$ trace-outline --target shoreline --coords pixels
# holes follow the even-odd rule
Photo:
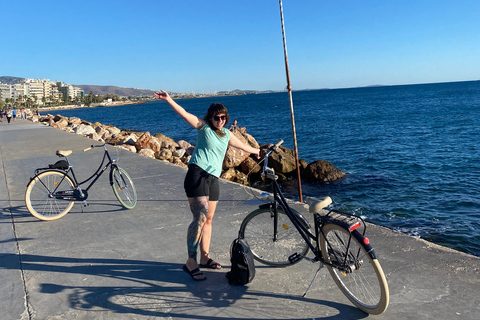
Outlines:
[[[142,104],[146,102],[147,101],[141,101],[137,102],[131,101],[115,101],[117,102],[107,103],[93,104],[89,106],[83,105],[80,106],[76,105],[67,105],[52,107],[40,107],[38,108],[39,112],[44,111],[60,110],[73,109],[91,108],[102,107],[120,106],[127,105],[133,105]]]

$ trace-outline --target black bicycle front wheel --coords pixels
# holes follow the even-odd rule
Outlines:
[[[339,288],[352,303],[364,312],[371,314],[381,314],[387,309],[389,302],[389,291],[386,278],[378,260],[371,257],[358,239],[364,239],[356,230],[351,233],[339,225],[330,223],[323,226],[319,241],[322,254],[325,260],[333,264],[334,266],[327,265],[327,268]]]
[[[305,256],[309,249],[308,244],[299,233],[289,218],[283,210],[279,208],[277,209],[278,217],[276,241],[274,238],[274,216],[273,209],[266,208],[264,209],[258,209],[250,213],[243,221],[240,230],[240,234],[247,242],[256,260],[267,265],[279,267],[285,267],[297,263],[301,259],[290,260],[288,259],[296,253]]]
[[[71,179],[63,173],[58,171],[46,171],[37,175],[28,183],[25,195],[25,201],[28,211],[36,218],[47,221],[59,219],[68,213],[74,204],[74,185]]]
[[[122,205],[124,207],[128,209],[133,209],[137,202],[137,195],[135,187],[133,181],[125,170],[119,167],[116,167],[112,169],[110,178],[112,183],[113,192],[118,200]]]

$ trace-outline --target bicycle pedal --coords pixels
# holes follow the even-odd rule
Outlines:
[[[289,262],[292,264],[293,264],[299,261],[304,258],[304,256],[300,254],[296,253],[292,254],[292,255],[288,257]]]

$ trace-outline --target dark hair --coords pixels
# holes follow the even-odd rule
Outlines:
[[[209,124],[210,128],[216,132],[219,137],[223,137],[225,134],[214,126],[212,122],[212,118],[216,115],[222,113],[224,113],[226,117],[224,128],[229,122],[229,116],[227,108],[222,104],[220,103],[212,103],[209,108],[205,116],[204,115],[204,120]]]

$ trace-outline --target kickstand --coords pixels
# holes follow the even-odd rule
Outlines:
[[[81,206],[82,214],[84,212],[83,209],[85,207],[89,206],[89,205],[86,201],[85,199],[83,202],[83,205]]]
[[[322,270],[323,266],[323,263],[322,265],[320,262],[319,267],[316,272],[310,284],[305,292],[302,296],[303,298],[306,297],[307,294],[309,290],[313,284],[313,283],[315,280],[321,268]]]

